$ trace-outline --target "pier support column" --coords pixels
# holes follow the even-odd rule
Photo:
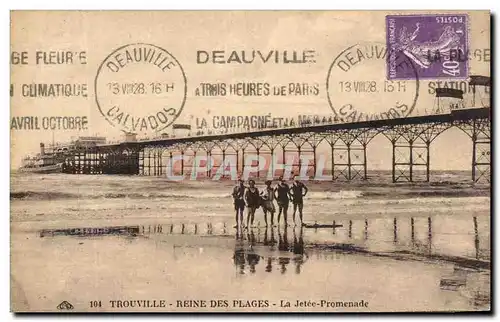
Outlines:
[[[245,139],[238,139],[234,140],[233,145],[237,155],[237,175],[243,175],[243,174],[245,167],[245,151],[248,145],[248,141]]]
[[[92,149],[91,152],[91,174],[98,174],[97,164],[98,160],[97,151],[94,149]]]
[[[282,150],[282,163],[284,164],[282,175],[286,181],[292,178],[286,178],[285,174],[290,174],[287,172],[291,171],[295,174],[295,170],[300,168],[300,152],[296,144],[292,140],[293,137],[286,135],[280,143]],[[292,153],[293,160],[290,156],[287,160],[287,152],[289,156]],[[288,164],[288,159],[292,160],[292,164]],[[296,157],[298,154],[299,158]]]
[[[327,137],[324,138],[331,145],[332,161],[332,180],[337,181],[343,181],[362,180],[366,179],[366,148],[367,142],[361,141],[357,139],[365,130],[361,129],[355,129],[351,130],[341,130],[333,132]]]
[[[96,155],[96,173],[98,174],[102,174],[104,158],[102,152],[100,151],[98,151]]]
[[[252,171],[257,165],[257,170],[258,170],[259,162],[260,150],[263,144],[259,139],[253,138],[249,138],[247,139],[241,140],[240,145],[242,148],[242,174],[244,174],[247,167],[251,167]],[[246,159],[247,155],[251,155],[257,158],[252,158],[252,163],[248,165]],[[253,176],[258,177],[260,176],[259,170],[256,174],[248,173],[249,177],[244,179],[248,179]],[[255,164],[253,161],[256,161]]]
[[[85,149],[82,154],[83,156],[83,166],[82,173],[84,174],[88,174],[89,172],[89,156],[87,151]]]
[[[181,175],[184,176],[184,150],[181,150]],[[196,151],[195,152],[196,154]]]
[[[238,149],[236,147],[235,151],[236,159],[236,174],[240,173],[240,154]]]
[[[87,157],[87,174],[94,174],[94,153],[92,149],[87,149],[86,153]]]
[[[206,170],[205,175],[207,179],[211,178],[212,176],[212,169],[214,165],[212,161],[213,156],[214,152],[216,155],[216,151],[217,147],[214,141],[207,141],[209,142],[204,142],[200,144],[199,148],[206,153],[206,161],[205,166],[206,164]]]
[[[450,124],[435,123],[433,124],[426,124],[404,125],[397,126],[384,130],[384,134],[391,142],[393,148],[392,163],[392,182],[430,182],[430,144],[439,134],[450,127]]]
[[[139,174],[139,155],[137,150],[133,149],[125,149],[121,155],[121,157],[123,161],[123,168],[120,172],[120,174],[136,175]]]
[[[484,182],[489,184],[491,180],[491,143],[489,137],[486,141],[485,139],[476,137],[473,141],[473,150],[472,173],[472,181],[478,183]]]
[[[175,147],[170,146],[165,149],[166,153],[165,168],[164,174],[165,176],[168,180],[172,180],[174,177],[178,175],[175,170],[175,162],[178,161],[177,156],[174,154],[179,152],[179,150]]]
[[[292,140],[297,148],[299,160],[299,165],[298,169],[299,171],[299,175],[305,174],[309,178],[314,178],[316,171],[317,166],[316,161],[317,161],[316,150],[317,147],[323,139],[324,136],[316,133],[303,133],[293,138]],[[305,171],[303,170],[305,165]]]
[[[215,172],[211,175],[221,174],[221,179],[230,179],[235,180],[238,172],[239,158],[239,153],[236,142],[233,140],[226,140],[222,141],[218,141],[215,148],[211,155],[215,155],[214,159]]]
[[[152,175],[151,172],[151,148],[148,147],[147,150],[147,176],[151,176]]]
[[[249,148],[254,151],[256,158],[255,166],[253,163],[252,162],[251,167],[256,167],[257,171],[255,176],[257,177],[255,178],[260,178],[261,174],[260,175],[261,170],[265,170],[261,168],[262,164],[260,163],[260,159],[262,150],[264,143],[260,138],[254,137],[249,139]]]
[[[284,165],[283,172],[283,177],[287,171],[292,171],[292,175],[300,175],[303,166],[303,162],[302,157],[306,152],[310,152],[305,144],[307,137],[311,134],[305,133],[301,134],[293,135],[288,134],[283,136],[279,143],[282,149],[282,161]],[[292,160],[292,164],[288,164],[288,160]],[[291,153],[293,158],[289,158]],[[286,180],[290,179],[285,177]]]
[[[84,165],[83,163],[84,157],[84,153],[83,151],[79,149],[76,153],[77,158],[76,159],[76,173],[78,174],[82,174],[83,172]]]
[[[301,149],[301,145],[299,145],[297,146],[298,160],[298,174],[302,173],[302,158]]]
[[[246,166],[245,161],[245,147],[241,149],[242,153],[242,166],[240,172],[242,176],[244,174],[245,166]]]
[[[161,168],[160,164],[161,162],[161,155],[162,149],[157,147],[155,149],[155,176],[160,176]]]
[[[156,176],[161,176],[161,157],[163,150],[161,147],[158,147],[154,150],[156,150],[155,156],[156,160],[155,164],[156,168]]]
[[[152,176],[157,176],[157,149],[158,148],[154,147],[152,149]]]
[[[160,149],[157,147],[155,147],[153,151],[153,170],[154,176],[159,176],[159,169]]]
[[[207,178],[211,178],[212,172],[212,150],[210,149],[209,148],[206,152],[207,159],[206,162],[206,168],[207,168],[206,172],[206,176]]]
[[[163,170],[163,154],[165,150],[164,148],[160,148],[159,151],[159,171],[158,175],[161,176],[163,176],[164,171]]]
[[[332,167],[332,176],[334,181],[339,181],[350,180],[349,170],[350,164],[349,164],[350,144],[346,144],[340,137],[337,133],[339,139],[336,142],[332,147],[333,160]]]
[[[168,153],[168,158],[165,171],[166,173],[167,178],[168,178],[172,177],[174,173],[173,166],[173,154],[172,150],[169,150]]]
[[[420,173],[416,173],[417,169],[423,169],[426,175],[429,171],[429,165],[428,160],[429,150],[429,146],[417,138],[409,138],[404,135],[402,135],[397,131],[390,130],[390,131],[383,133],[388,137],[391,142],[393,150],[392,161],[392,182],[403,182],[428,181],[427,176],[423,180]]]
[[[259,160],[260,156],[260,148],[256,148],[257,164],[257,178],[260,178],[260,158]]]
[[[489,119],[476,119],[468,121],[456,125],[472,138],[472,160],[471,164],[472,172],[472,181],[475,183],[490,183],[491,179],[491,123]]]
[[[392,182],[403,182],[428,181],[429,167],[429,146],[419,140],[408,140],[403,137],[390,139],[393,146],[392,171]],[[424,173],[418,173],[420,169]]]
[[[268,175],[268,179],[271,179],[271,181],[274,177],[275,171],[275,167],[276,161],[274,151],[275,153],[275,148],[273,147],[271,147],[270,152],[270,157],[271,155],[269,170]]]
[[[473,137],[472,135],[473,147],[472,172],[472,181],[478,183],[490,183],[491,179],[491,138],[490,126],[491,124],[489,120],[475,120],[473,123]]]
[[[380,131],[379,129],[363,129],[356,138],[356,142],[357,141],[361,144],[362,150],[362,157],[360,157],[360,161],[362,161],[363,174],[362,179],[367,181],[368,177],[367,168],[367,146],[372,139],[381,132]]]
[[[263,136],[258,138],[261,141],[260,150],[261,155],[269,156],[270,157],[265,159],[268,161],[268,166],[265,170],[265,177],[272,180],[276,175],[275,171],[277,170],[275,165],[278,165],[279,158],[274,154],[277,152],[277,147],[283,138],[279,136]]]
[[[144,176],[145,175],[144,170],[145,153],[145,149],[143,148],[139,150],[139,174]]]

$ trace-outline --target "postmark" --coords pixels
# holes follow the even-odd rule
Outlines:
[[[402,70],[413,75],[413,79],[405,80],[386,80],[385,67],[388,52],[387,47],[381,43],[361,43],[347,47],[335,57],[329,69],[326,82],[326,89],[329,104],[337,119],[342,122],[356,122],[383,119],[399,118],[409,116],[414,109],[419,95],[419,76],[413,62],[405,56],[400,56],[394,67],[398,70]]]
[[[416,66],[420,79],[450,78],[463,79],[468,77],[468,14],[435,14],[433,15],[386,15],[386,40],[389,51],[387,62],[387,76],[389,80],[404,79],[410,79],[414,76],[408,71],[398,70],[394,68],[396,61],[401,60],[401,56],[407,56]]]
[[[182,67],[176,58],[166,50],[156,45],[140,43],[125,45],[111,52],[99,66],[95,80],[95,99],[100,112],[110,124],[125,132],[138,133],[145,133],[160,132],[171,126],[182,111],[186,100],[187,88],[186,76]]]

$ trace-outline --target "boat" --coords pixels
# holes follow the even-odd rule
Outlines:
[[[28,156],[23,159],[21,167],[19,168],[19,172],[36,173],[63,173],[63,166],[65,157],[64,153],[52,151],[45,151],[45,147],[44,143],[40,143],[40,153],[34,156]]]
[[[74,157],[74,151],[80,149],[84,149],[102,144],[106,144],[106,138],[97,136],[82,136],[68,143],[53,143],[46,148],[44,143],[40,143],[40,152],[33,156],[28,156],[22,159],[22,165],[17,171],[27,173],[74,173],[72,161]]]
[[[28,167],[21,167],[19,168],[19,172],[44,173],[44,174],[51,173],[62,173],[63,171],[63,163],[58,163],[56,164],[43,166],[35,166],[31,167],[27,166]]]

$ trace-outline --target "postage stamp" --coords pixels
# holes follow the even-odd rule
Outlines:
[[[182,67],[175,57],[163,48],[149,44],[138,43],[123,46],[115,50],[106,57],[99,67],[95,79],[95,100],[100,112],[110,124],[130,133],[160,132],[170,126],[181,113],[186,100],[187,87],[186,78]]]
[[[391,80],[400,79],[411,79],[415,76],[408,70],[396,70],[396,63],[402,56],[406,56],[415,64],[418,71],[418,76],[422,79],[449,78],[456,79],[463,79],[468,77],[468,14],[435,14],[433,15],[392,15],[386,16],[386,39],[389,52],[387,59],[387,78]]]

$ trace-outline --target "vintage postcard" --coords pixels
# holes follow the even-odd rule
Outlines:
[[[491,311],[490,106],[490,11],[12,11],[10,52],[11,268],[11,311],[18,312],[444,312]]]

